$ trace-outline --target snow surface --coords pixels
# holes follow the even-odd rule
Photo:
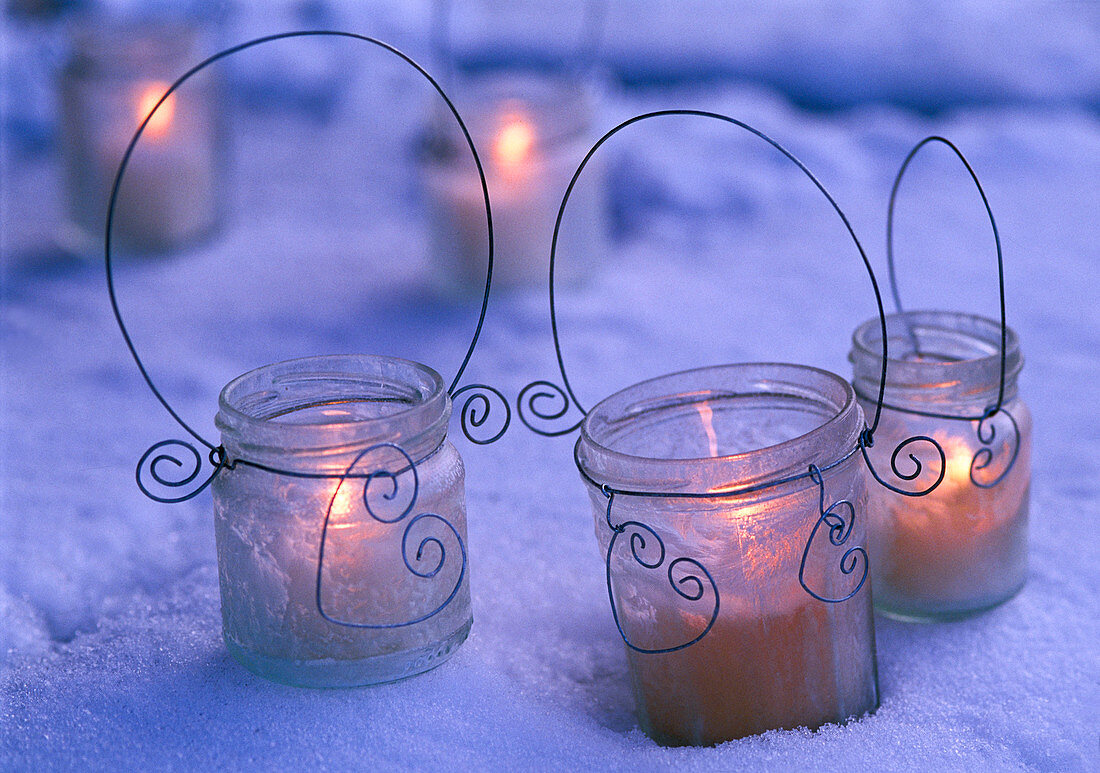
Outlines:
[[[699,107],[736,115],[783,141],[816,172],[847,212],[877,267],[883,266],[885,206],[894,171],[913,142],[939,132],[958,142],[984,181],[1005,247],[1009,317],[1028,357],[1020,384],[1035,420],[1029,584],[1017,598],[988,614],[961,623],[917,626],[876,619],[882,707],[872,717],[814,732],[774,732],[708,749],[663,749],[644,737],[633,718],[625,655],[610,616],[588,503],[571,460],[571,438],[542,439],[517,425],[495,446],[459,445],[466,462],[474,626],[469,641],[441,668],[406,682],[358,690],[308,691],[267,683],[236,665],[222,645],[209,495],[175,507],[146,501],[133,485],[133,465],[149,444],[181,433],[146,391],[111,318],[99,261],[64,258],[48,241],[59,220],[59,174],[52,158],[14,158],[4,170],[0,419],[0,769],[226,768],[437,768],[1097,770],[1100,763],[1100,413],[1092,409],[1100,379],[1099,119],[1088,98],[1043,106],[1022,103],[961,107],[930,117],[895,106],[868,104],[830,113],[805,113],[769,87],[727,83],[606,94],[599,127],[650,108]],[[347,351],[399,354],[452,374],[476,318],[472,301],[435,293],[411,146],[428,96],[400,66],[360,69],[329,123],[292,113],[250,114],[233,122],[232,220],[219,238],[175,259],[123,261],[116,274],[124,313],[155,379],[182,414],[210,438],[217,390],[238,372],[285,357]],[[607,148],[608,192],[615,236],[607,254],[582,267],[583,281],[559,291],[559,318],[571,380],[585,405],[634,380],[685,367],[730,361],[774,359],[818,365],[846,375],[849,333],[875,310],[857,255],[838,220],[807,182],[762,143],[715,121],[660,119],[620,134]],[[897,221],[903,292],[910,304],[996,313],[992,242],[977,195],[947,153],[929,152],[907,177]],[[542,287],[495,297],[467,380],[492,383],[511,396],[534,377],[557,380]]]

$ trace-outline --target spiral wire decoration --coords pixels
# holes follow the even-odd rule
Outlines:
[[[720,598],[716,582],[711,574],[701,562],[691,558],[679,557],[669,562],[666,570],[669,586],[680,597],[690,602],[701,601],[706,594],[706,587],[698,574],[692,574],[691,570],[698,572],[706,579],[714,598],[713,608],[702,631],[686,642],[668,647],[647,648],[636,645],[624,630],[619,615],[612,577],[612,565],[616,544],[619,537],[630,532],[629,547],[634,562],[646,569],[659,569],[664,563],[666,556],[665,544],[658,533],[646,524],[632,520],[617,524],[612,520],[612,510],[616,494],[604,485],[601,489],[607,498],[606,520],[612,532],[606,555],[606,582],[610,603],[615,624],[623,640],[629,648],[642,654],[666,654],[685,649],[700,641],[709,632],[716,622],[720,611]],[[652,539],[656,546],[656,558],[648,560],[644,557],[648,547],[646,534]],[[685,571],[683,567],[692,567]]]
[[[411,619],[396,623],[374,623],[344,620],[329,613],[323,603],[323,580],[328,532],[333,510],[341,488],[349,478],[356,477],[364,480],[361,499],[366,512],[376,522],[387,525],[398,524],[414,510],[419,492],[419,480],[416,464],[402,448],[392,443],[379,443],[369,447],[358,454],[341,477],[328,506],[323,523],[318,554],[315,600],[318,613],[328,622],[345,627],[361,629],[396,629],[420,623],[436,615],[449,605],[458,594],[467,570],[467,554],[465,544],[455,526],[443,516],[428,512],[418,514],[409,520],[404,529],[401,541],[401,557],[408,572],[418,578],[430,580],[436,577],[447,563],[447,550],[442,538],[435,536],[423,537],[417,545],[416,552],[410,560],[410,535],[418,524],[441,524],[456,542],[460,551],[461,562],[457,579],[446,598],[436,607]],[[407,473],[412,475],[412,490],[407,504],[396,517],[387,518],[379,514],[371,503],[371,484],[378,479],[390,480],[392,490],[381,495],[384,500],[393,501],[400,491],[399,477]],[[353,476],[352,472],[362,459],[375,452],[387,448],[398,453],[405,463],[396,473],[382,468],[372,470],[364,475]],[[429,553],[435,554],[435,563],[426,569],[419,568],[420,563],[430,559]]]
[[[1014,466],[1019,453],[1021,436],[1016,418],[1003,407],[1006,387],[1007,352],[1007,330],[1003,253],[998,227],[985,191],[973,167],[955,144],[942,136],[934,135],[923,138],[909,151],[895,177],[890,193],[887,216],[887,258],[889,286],[895,306],[900,314],[904,311],[899,290],[894,255],[894,217],[898,192],[903,178],[915,157],[926,145],[941,144],[950,150],[962,163],[979,194],[992,230],[996,252],[1000,318],[999,383],[997,400],[979,415],[963,416],[937,412],[928,412],[889,404],[885,406],[895,411],[945,420],[969,422],[973,425],[976,437],[983,447],[977,450],[971,461],[969,475],[972,484],[980,488],[993,488],[1005,478]],[[1008,441],[1009,455],[1000,472],[988,480],[977,474],[993,465],[995,454],[993,446],[998,435],[994,419],[999,416],[1006,416],[1011,437]],[[919,341],[908,317],[902,316],[914,352],[920,354]],[[883,359],[887,358],[885,336],[883,342]],[[917,462],[917,475],[921,464]]]
[[[825,508],[825,485],[821,470],[815,465],[810,465],[808,474],[819,489],[819,516],[809,536],[800,562],[799,573],[799,583],[807,593],[817,600],[829,603],[838,603],[848,600],[857,594],[866,581],[870,569],[866,550],[861,546],[851,547],[843,553],[840,563],[840,570],[843,575],[851,575],[862,558],[863,571],[856,586],[847,594],[838,598],[824,597],[810,588],[805,579],[806,563],[810,548],[820,527],[824,524],[828,529],[828,542],[835,547],[841,547],[845,545],[854,527],[856,518],[856,508],[850,500],[839,500]],[[846,520],[843,511],[847,511],[848,516]]]

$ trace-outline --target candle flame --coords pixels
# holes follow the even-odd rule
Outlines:
[[[707,437],[709,453],[709,457],[719,457],[718,446],[716,433],[713,424],[713,412],[707,400],[696,404],[696,409],[699,414],[702,423],[703,429]]]
[[[493,158],[501,168],[517,171],[518,167],[527,162],[532,153],[536,138],[534,130],[530,124],[523,116],[514,113],[505,116],[503,123],[493,145]]]
[[[936,437],[944,451],[946,458],[946,470],[944,483],[958,487],[969,486],[971,465],[974,454],[973,450],[962,440],[952,437]]]
[[[166,82],[154,81],[146,84],[141,91],[136,106],[136,117],[139,125],[149,115],[149,120],[145,128],[144,134],[152,139],[160,139],[166,136],[171,129],[175,110],[175,95],[170,95],[157,107],[158,103],[169,86]]]

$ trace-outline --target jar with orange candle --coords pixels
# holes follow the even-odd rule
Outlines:
[[[593,105],[592,91],[577,80],[563,76],[509,73],[485,75],[460,82],[457,99],[475,142],[485,153],[483,160],[493,208],[496,247],[494,285],[501,287],[531,286],[546,283],[546,262],[558,201],[590,140]],[[429,127],[421,173],[428,217],[431,248],[443,280],[452,289],[479,288],[485,273],[485,225],[480,207],[481,195],[475,168],[461,151],[462,136],[434,125]],[[577,191],[577,202],[564,229],[562,252],[570,256],[567,265],[575,271],[579,260],[597,253],[605,230],[602,202],[602,181],[597,174]]]
[[[1032,420],[1016,386],[1023,359],[1017,334],[1005,324],[1003,267],[999,236],[983,190],[997,245],[1002,314],[1000,322],[969,314],[937,311],[904,311],[887,317],[888,366],[878,438],[884,441],[867,450],[874,468],[899,470],[911,485],[923,490],[940,481],[928,494],[918,497],[906,496],[904,487],[872,487],[869,504],[871,536],[870,544],[876,608],[899,619],[932,621],[962,618],[996,606],[1016,595],[1026,581]],[[878,320],[869,320],[854,331],[851,355],[854,386],[866,410],[880,392],[883,340]],[[901,459],[892,450],[907,437],[931,437],[943,452],[943,464]],[[933,141],[945,144],[961,158],[977,185],[977,178],[956,147],[943,138],[931,137],[916,145],[899,172],[890,205],[890,224],[898,183],[916,152]],[[891,246],[889,276],[896,303],[900,309]]]
[[[134,133],[145,121],[141,141],[134,148],[116,201],[113,234],[118,249],[133,252],[162,252],[180,249],[211,234],[219,223],[222,157],[214,72],[204,73],[162,100],[172,82],[198,57],[198,30],[182,23],[129,23],[81,27],[74,36],[71,58],[61,74],[60,91],[62,157],[66,180],[68,225],[61,237],[66,246],[78,253],[99,251],[107,205],[119,164]]]
[[[658,377],[624,388],[585,411],[566,373],[555,307],[556,233],[551,248],[551,325],[562,384],[540,379],[525,386],[517,402],[521,421],[538,434],[561,435],[580,429],[574,459],[591,501],[612,616],[623,641],[641,729],[663,745],[711,745],[775,729],[814,728],[857,718],[875,710],[879,702],[866,531],[864,445],[872,443],[879,417],[877,405],[867,422],[850,384],[833,373],[799,364],[751,363],[706,367]],[[821,193],[847,228],[868,275],[883,325],[883,303],[868,258],[840,207],[806,166],[774,140],[740,120],[709,111],[670,108],[640,115],[619,124],[598,140],[572,177],[575,183],[598,149],[623,130],[643,120],[694,117],[721,121],[753,134],[793,163]],[[571,198],[572,185],[559,206],[559,220]]]
[[[866,578],[864,487],[860,458],[852,453],[865,423],[851,386],[829,372],[798,365],[746,364],[699,369],[653,379],[622,390],[595,406],[586,416],[576,448],[576,459],[594,508],[597,539],[605,556],[615,618],[625,641],[637,711],[643,730],[660,743],[708,745],[773,729],[814,728],[865,714],[878,706],[871,595]]]

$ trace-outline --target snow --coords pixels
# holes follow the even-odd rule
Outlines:
[[[1018,41],[1019,62],[998,81],[970,36],[945,32],[927,62],[917,42],[894,70],[876,71],[858,99],[843,83],[832,92],[846,109],[811,113],[795,106],[783,81],[826,90],[762,42],[745,52],[769,77],[606,91],[599,128],[648,109],[694,107],[732,114],[775,136],[809,165],[844,207],[884,282],[884,221],[890,182],[908,148],[927,133],[944,133],[964,150],[986,187],[1004,243],[1009,317],[1026,353],[1021,388],[1035,419],[1029,582],[1017,598],[990,613],[960,623],[914,626],[876,618],[882,707],[872,717],[820,730],[774,732],[708,749],[661,749],[636,729],[623,652],[608,607],[592,516],[571,457],[572,438],[540,439],[517,422],[501,442],[483,448],[458,440],[466,465],[474,626],[468,642],[441,668],[406,682],[357,690],[309,691],[267,683],[235,665],[222,644],[209,494],[176,507],[148,502],[133,485],[133,465],[149,444],[181,433],[146,391],[111,318],[99,261],[63,257],[50,241],[60,217],[60,177],[54,156],[4,150],[4,244],[0,275],[0,769],[367,767],[376,769],[475,768],[1088,770],[1100,767],[1100,536],[1100,414],[1092,409],[1100,379],[1099,141],[1097,48],[1078,44],[1097,28],[1088,4],[1045,3],[1051,22],[1026,35],[995,5],[985,23]],[[452,375],[477,318],[474,302],[435,293],[412,145],[428,95],[409,74],[377,57],[355,70],[330,122],[313,120],[292,109],[241,113],[233,123],[232,220],[220,237],[174,259],[122,261],[116,274],[125,316],[158,384],[187,420],[212,439],[216,391],[248,368],[292,356],[357,350],[410,357]],[[816,365],[847,375],[849,333],[875,311],[867,279],[839,221],[804,178],[761,142],[718,122],[664,117],[623,132],[605,148],[614,236],[606,255],[580,268],[581,281],[558,290],[558,313],[569,377],[586,408],[617,387],[679,368],[729,361],[774,359]],[[896,221],[902,290],[910,304],[996,313],[992,241],[978,198],[956,160],[932,150],[907,175]],[[526,382],[556,375],[543,287],[496,295],[466,381],[490,382],[513,398]],[[850,30],[815,3],[819,47],[837,53]],[[722,34],[718,24],[686,34],[686,51]],[[794,24],[780,11],[754,19],[788,35]],[[1043,74],[1060,87],[1035,100],[1028,90]],[[909,109],[923,99],[954,107],[931,116]],[[920,76],[949,64],[953,79]]]

